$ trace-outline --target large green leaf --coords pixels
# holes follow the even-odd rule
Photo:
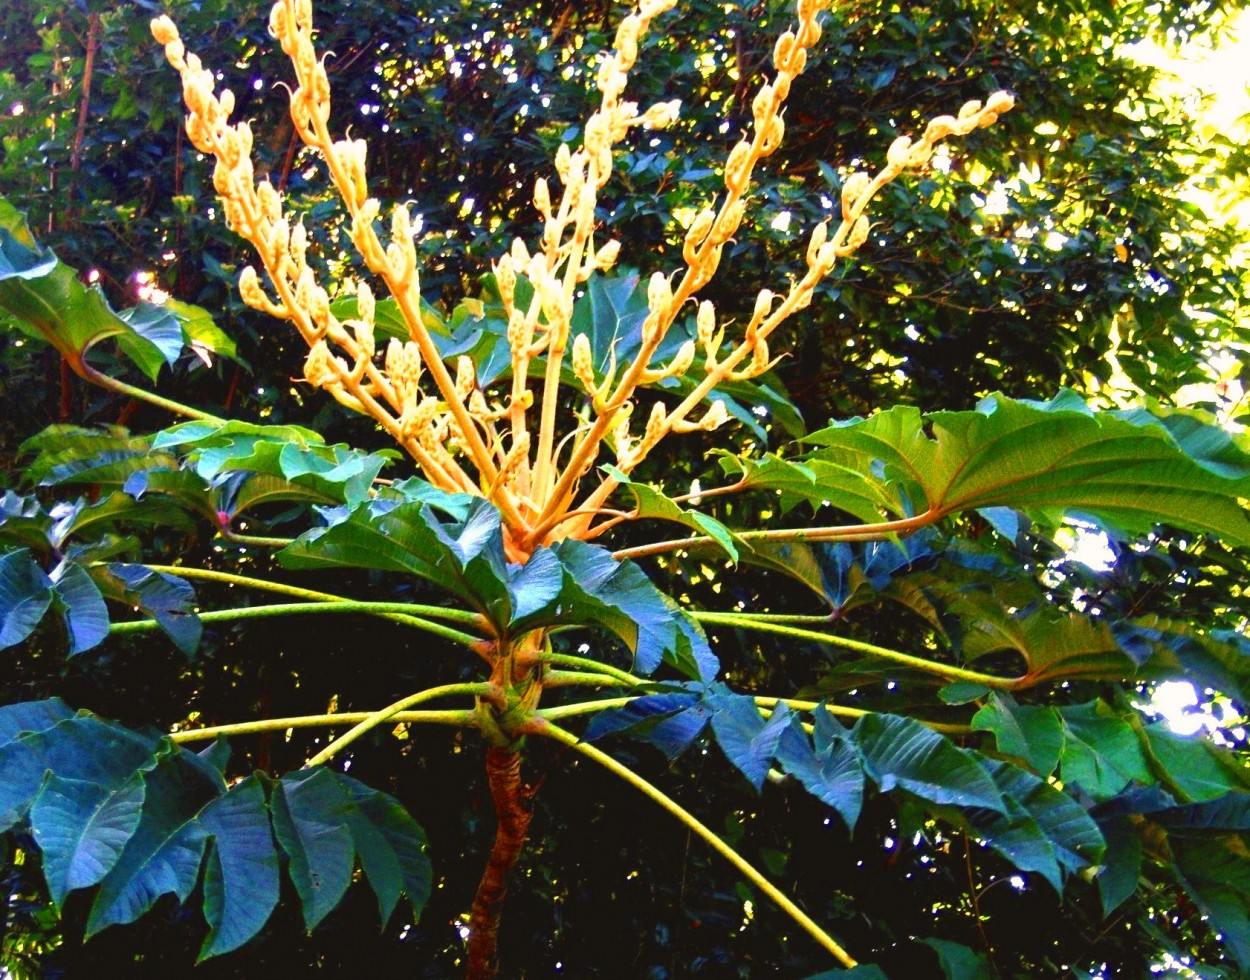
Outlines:
[[[90,570],[91,576],[106,597],[125,604],[155,619],[161,628],[180,649],[189,656],[196,652],[202,633],[202,624],[195,612],[195,591],[187,581],[168,573],[156,572],[141,565],[111,563],[92,566]]]
[[[424,833],[405,811],[390,798],[332,770],[317,768],[287,775],[275,787],[273,797],[274,829],[280,844],[290,859],[290,874],[302,901],[306,925],[311,930],[336,906],[349,885],[357,856],[376,894],[383,923],[389,919],[401,892],[406,893],[417,915],[429,896],[431,878]]]
[[[102,594],[87,570],[75,562],[63,561],[50,575],[56,602],[62,609],[62,614],[70,640],[69,655],[73,656],[98,645],[107,637],[109,630],[109,616]]]
[[[1022,806],[1053,845],[1056,858],[1065,872],[1072,873],[1095,866],[1102,859],[1106,845],[1098,825],[1083,806],[1046,780],[1009,763],[997,760],[985,760],[983,764],[1005,797]]]
[[[377,897],[382,924],[388,923],[401,895],[406,896],[417,918],[431,895],[432,875],[425,834],[403,807],[393,798],[346,776],[337,775],[339,782],[344,786],[354,805],[348,815],[348,823],[361,867]]]
[[[279,562],[291,568],[360,567],[415,574],[436,584],[487,616],[502,637],[552,625],[591,625],[608,629],[633,651],[637,669],[648,674],[666,659],[688,675],[711,680],[718,667],[701,630],[631,562],[618,561],[604,548],[571,539],[536,551],[525,565],[509,564],[504,553],[501,521],[498,511],[483,499],[464,496],[428,501],[408,498],[404,489],[388,488],[366,504],[332,512],[330,527],[314,529],[278,554]],[[446,521],[438,514],[452,509],[457,514]]]
[[[828,711],[821,709],[816,712],[811,741],[794,720],[782,734],[777,751],[777,759],[786,772],[798,780],[807,791],[834,809],[841,817],[850,831],[854,831],[862,809],[865,786],[864,766],[854,742]]]
[[[753,700],[742,696],[727,694],[709,699],[714,709],[711,722],[716,741],[729,760],[746,778],[757,793],[761,790],[784,733],[791,725],[791,712],[784,704],[779,706],[765,722]]]
[[[957,746],[947,738],[911,718],[887,714],[869,714],[859,719],[852,731],[852,737],[864,761],[866,771],[884,792],[899,787],[931,803],[984,808],[999,813],[1007,812],[1001,791],[973,755]]]
[[[205,326],[206,311],[193,306],[195,325],[187,331],[177,310],[144,303],[119,314],[112,309],[99,286],[84,286],[77,273],[36,242],[25,222],[8,200],[0,196],[0,312],[9,314],[23,331],[54,346],[77,373],[84,373],[86,355],[94,345],[108,338],[116,338],[123,353],[153,381],[163,364],[173,364],[186,341],[194,341],[204,348],[222,334]],[[216,340],[219,353],[230,354],[233,348]]]
[[[198,816],[198,823],[210,841],[203,880],[203,909],[209,931],[199,955],[200,960],[238,948],[258,933],[268,919],[279,899],[279,864],[263,785],[256,776],[249,776],[212,801]]]
[[[154,766],[144,775],[145,797],[140,820],[119,858],[102,881],[88,917],[86,932],[88,938],[110,925],[132,922],[147,912],[159,896],[173,893],[180,902],[185,901],[198,881],[207,836],[196,817],[225,790],[220,774],[205,763],[194,764],[195,756],[185,752],[157,752]]]
[[[1064,729],[1064,743],[1060,758],[1060,776],[1065,784],[1077,784],[1088,794],[1098,800],[1110,799],[1133,781],[1146,785],[1153,783],[1155,778],[1136,732],[1100,700],[1059,709]]]
[[[994,692],[989,695],[987,704],[978,710],[972,720],[972,729],[991,732],[995,735],[998,752],[1025,760],[1042,777],[1048,776],[1057,767],[1064,740],[1062,724],[1055,709],[1048,706],[1020,705],[1010,695]]]
[[[59,907],[69,892],[96,884],[112,869],[139,823],[144,800],[145,781],[137,771],[120,783],[109,785],[87,780],[70,779],[54,774],[49,775],[31,810],[30,817],[34,837],[44,855],[43,870],[53,902]]]
[[[1231,835],[1222,838],[1172,842],[1176,873],[1195,902],[1210,918],[1213,926],[1219,930],[1242,971],[1250,971],[1250,863],[1246,859],[1246,845],[1241,837]]]
[[[28,549],[22,548],[0,556],[0,650],[23,641],[36,627],[51,604],[53,597],[52,583],[32,558]]]
[[[384,921],[405,893],[418,916],[430,892],[430,871],[423,831],[392,797],[322,768],[293,774],[274,785],[270,801],[267,778],[252,776],[228,788],[217,765],[162,738],[135,733],[84,713],[77,715],[55,700],[0,707],[0,832],[27,820],[39,847],[50,893],[58,906],[72,892],[99,884],[87,921],[88,937],[110,925],[135,921],[165,894],[185,901],[202,882],[204,914],[209,928],[200,959],[233,950],[255,936],[278,904],[279,864],[275,832],[291,862],[291,874],[311,928],[340,901],[357,861],[376,894]]]
[[[867,418],[836,424],[809,436],[806,441],[819,447],[800,460],[815,473],[822,499],[863,519],[906,517],[927,511],[940,514],[993,506],[1013,507],[1032,513],[1050,509],[1097,520],[1127,533],[1148,532],[1158,522],[1219,535],[1231,543],[1250,544],[1250,524],[1240,500],[1250,494],[1250,458],[1227,434],[1191,415],[1156,415],[1141,411],[1093,412],[1073,393],[1064,391],[1049,403],[1018,401],[997,395],[984,399],[974,411],[922,414],[914,408],[896,407]]]
[[[619,708],[605,710],[596,714],[588,727],[584,737],[585,741],[594,741],[609,734],[622,733],[653,744],[671,758],[681,755],[704,731],[710,720],[713,708],[703,696],[703,691],[674,691],[647,695],[634,699]]]

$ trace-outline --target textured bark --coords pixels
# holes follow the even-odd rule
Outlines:
[[[492,746],[487,748],[486,771],[497,820],[495,841],[473,903],[469,925],[467,977],[471,980],[496,977],[499,969],[497,954],[498,932],[509,879],[524,845],[531,814],[528,797],[521,783],[521,753]]]

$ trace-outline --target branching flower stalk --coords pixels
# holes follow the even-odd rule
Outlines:
[[[394,206],[383,223],[383,204],[369,194],[366,142],[331,135],[331,90],[323,57],[315,51],[312,0],[277,0],[268,27],[294,68],[288,109],[305,148],[320,156],[347,214],[350,238],[370,276],[354,284],[356,315],[340,320],[309,260],[310,237],[302,218],[287,212],[279,190],[253,173],[251,128],[229,120],[236,102],[230,90],[215,91],[214,75],[183,44],[170,18],[156,18],[151,30],[183,82],[187,136],[198,150],[215,158],[213,179],[228,225],[255,247],[263,274],[248,266],[240,273],[239,294],[249,306],[289,322],[307,345],[303,380],[373,420],[412,458],[426,480],[441,490],[484,497],[502,514],[504,554],[511,562],[526,563],[537,549],[571,538],[590,541],[640,513],[611,506],[620,484],[671,435],[714,431],[729,420],[724,402],[710,398],[718,387],[757,378],[778,363],[774,334],[791,316],[809,306],[821,281],[868,240],[872,198],[899,175],[926,167],[938,142],[991,124],[1014,103],[1002,92],[931,121],[918,141],[900,135],[876,176],[855,172],[844,183],[837,226],[822,221],[809,235],[805,273],[780,291],[761,289],[746,324],[735,328],[706,300],[694,307],[695,335],[662,364],[655,359],[671,329],[720,268],[724,250],[745,221],[754,170],[777,150],[785,135],[784,103],[821,35],[820,16],[832,0],[795,0],[796,24],[777,39],[772,54],[774,73],[752,99],[752,124],[723,163],[724,192],[696,215],[684,235],[681,269],[651,273],[638,352],[626,363],[596,363],[589,337],[572,334],[575,301],[587,280],[612,268],[620,254],[619,241],[596,242],[598,196],[612,176],[616,148],[635,129],[661,129],[679,120],[680,103],[667,101],[644,109],[623,98],[645,34],[678,0],[644,0],[618,24],[614,48],[596,69],[599,105],[586,121],[580,146],[561,145],[554,160],[560,193],[539,177],[531,195],[543,228],[538,242],[517,240],[491,264],[507,324],[511,370],[495,391],[482,384],[470,357],[445,362],[423,318],[414,230],[407,205]],[[487,682],[429,689],[367,715],[310,761],[320,764],[386,720],[419,717],[476,727],[487,742],[487,778],[498,821],[495,844],[470,914],[469,976],[495,976],[499,915],[509,876],[524,843],[530,811],[520,772],[520,751],[527,734],[571,742],[539,705],[546,675],[555,686],[589,683],[632,688],[637,679],[608,665],[552,653],[548,630],[478,637],[432,620],[430,610],[400,604],[368,603],[277,587],[307,601],[243,610],[249,616],[359,612],[382,615],[467,646],[485,658],[491,673]],[[631,773],[629,779],[702,835],[778,901],[806,930],[847,965],[853,963],[841,947],[714,835],[655,789]],[[881,538],[938,519],[931,512],[903,521],[835,528],[760,532],[770,537]],[[377,344],[375,290],[388,292],[407,327],[408,339]],[[982,679],[982,675],[879,648],[863,651],[950,679]],[[677,404],[641,392],[670,378],[688,379],[697,359],[703,374]],[[454,693],[475,695],[474,711],[410,712],[429,697]],[[800,633],[794,626],[728,617],[712,620],[724,625]],[[607,451],[615,467],[583,493],[582,482]],[[648,550],[617,552],[618,560],[684,547],[676,540]],[[593,748],[574,747],[616,771],[624,768]],[[598,711],[619,699],[607,699],[564,714]],[[566,361],[578,383],[570,390],[562,382]],[[760,699],[764,715],[782,702]],[[708,493],[732,493],[747,487],[742,483]],[[543,380],[531,388],[531,368]],[[146,621],[122,629],[150,629]]]
[[[269,29],[291,61],[297,83],[290,96],[290,114],[303,144],[321,156],[350,219],[350,237],[369,270],[395,300],[411,337],[377,349],[374,288],[366,280],[356,284],[357,316],[342,322],[308,262],[309,236],[303,224],[285,211],[280,193],[266,180],[256,181],[250,157],[253,136],[247,122],[229,122],[235,99],[229,89],[215,94],[213,75],[183,45],[171,20],[157,17],[151,29],[183,81],[188,136],[198,149],[215,157],[214,182],[229,225],[255,246],[273,294],[250,266],[240,274],[240,294],[250,306],[291,322],[309,347],[303,377],[348,407],[371,417],[412,457],[428,481],[445,490],[485,496],[503,513],[509,557],[524,562],[535,548],[567,537],[592,538],[596,516],[618,514],[607,506],[620,482],[609,474],[579,500],[580,482],[610,446],[618,471],[628,475],[670,434],[714,430],[729,419],[718,400],[692,418],[718,386],[759,376],[777,363],[772,336],[787,319],[810,304],[819,282],[868,240],[870,203],[880,190],[905,172],[926,167],[938,142],[991,124],[1014,103],[1003,91],[931,121],[918,141],[902,135],[890,146],[880,172],[851,174],[843,184],[838,224],[817,224],[806,249],[807,272],[783,291],[760,290],[751,316],[736,337],[708,300],[697,305],[696,335],[665,364],[651,363],[677,317],[719,270],[723,249],[744,221],[754,169],[779,147],[785,132],[783,106],[821,32],[818,16],[830,0],[797,0],[795,27],[779,36],[773,51],[774,76],[754,95],[751,133],[732,148],[724,164],[724,195],[696,216],[685,233],[681,279],[657,270],[649,279],[641,348],[629,363],[612,367],[600,378],[586,336],[569,337],[578,286],[617,262],[619,242],[595,243],[597,197],[612,175],[614,149],[635,128],[658,129],[677,121],[679,103],[663,102],[644,110],[622,98],[644,34],[677,0],[645,0],[618,25],[614,50],[597,69],[600,104],[587,121],[581,147],[560,146],[554,164],[562,189],[557,199],[543,177],[534,184],[533,202],[542,219],[541,241],[528,245],[519,239],[492,266],[508,322],[511,368],[508,390],[494,401],[478,383],[475,366],[464,356],[450,369],[421,318],[419,273],[409,210],[402,204],[391,209],[386,243],[377,230],[383,204],[369,196],[365,141],[332,138],[329,77],[314,47],[311,0],[281,0],[272,8]],[[641,427],[633,420],[641,387],[686,374],[701,353],[705,376],[677,405],[654,400]],[[561,372],[571,348],[571,368],[590,403],[590,416],[579,415],[563,399]],[[530,388],[530,366],[539,358],[545,362],[540,392]],[[521,276],[532,286],[532,299],[523,309],[516,303]]]

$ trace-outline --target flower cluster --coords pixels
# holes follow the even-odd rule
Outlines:
[[[991,124],[1013,105],[1011,96],[1002,92],[931,121],[919,141],[900,136],[888,150],[886,166],[874,176],[856,172],[844,182],[838,226],[822,223],[810,234],[806,273],[780,294],[762,289],[749,319],[732,337],[708,300],[697,304],[696,335],[663,364],[652,363],[682,309],[716,275],[724,248],[743,223],[754,168],[777,149],[785,134],[783,106],[822,31],[817,17],[831,0],[796,0],[797,26],[778,37],[773,52],[774,75],[752,98],[752,130],[727,155],[721,200],[697,214],[685,234],[681,278],[656,271],[650,278],[640,348],[630,362],[599,372],[587,336],[569,337],[578,286],[617,262],[619,242],[595,242],[597,196],[612,175],[614,148],[636,127],[653,130],[678,121],[680,103],[667,101],[644,110],[622,98],[646,30],[677,0],[645,0],[618,25],[614,49],[596,72],[601,103],[586,122],[580,147],[561,146],[553,162],[562,190],[557,200],[545,178],[535,180],[532,202],[543,220],[541,238],[530,246],[518,238],[492,266],[506,315],[511,361],[509,390],[488,399],[469,359],[460,357],[453,377],[421,318],[419,273],[409,212],[403,204],[392,209],[385,245],[376,230],[382,204],[369,196],[365,142],[333,139],[329,131],[331,86],[314,46],[311,0],[279,0],[271,10],[270,31],[292,62],[297,83],[290,96],[290,115],[304,144],[321,155],[350,218],[351,239],[370,272],[386,287],[408,327],[410,339],[376,350],[374,293],[366,281],[356,284],[356,318],[339,321],[307,261],[308,237],[303,225],[285,215],[280,195],[268,181],[255,182],[250,157],[252,135],[246,123],[229,123],[234,101],[229,90],[215,95],[212,75],[183,46],[169,18],[153,20],[152,32],[183,79],[188,134],[195,147],[216,157],[214,181],[230,226],[254,244],[275,297],[270,296],[254,268],[243,269],[239,291],[247,304],[291,322],[309,345],[304,378],[351,408],[373,417],[410,454],[430,481],[443,489],[485,495],[503,512],[511,556],[522,560],[539,545],[567,536],[590,537],[619,481],[609,474],[579,500],[580,485],[606,447],[615,454],[616,472],[631,473],[669,434],[713,430],[728,420],[724,404],[708,397],[719,385],[758,377],[776,364],[769,338],[787,318],[810,304],[819,281],[867,240],[872,197],[901,173],[926,166],[938,141]],[[686,376],[701,355],[703,377],[678,404],[653,401],[639,430],[633,412],[640,390],[668,378]],[[589,413],[572,410],[561,386],[565,357],[571,353],[571,369],[589,403]],[[542,360],[540,391],[530,389],[531,363]],[[518,304],[520,277],[528,280],[530,302]]]

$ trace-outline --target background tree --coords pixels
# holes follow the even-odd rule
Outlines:
[[[807,229],[837,200],[844,175],[930,116],[1001,86],[1015,91],[1024,109],[958,147],[918,182],[892,185],[877,206],[873,242],[808,311],[806,343],[777,372],[810,427],[894,403],[966,409],[985,391],[1048,398],[1062,384],[1113,405],[1135,388],[1167,403],[1182,385],[1208,378],[1211,358],[1244,342],[1235,316],[1245,285],[1231,256],[1236,234],[1179,201],[1182,186],[1218,175],[1237,150],[1224,144],[1197,146],[1192,121],[1151,94],[1151,71],[1126,59],[1120,45],[1171,28],[1179,38],[1209,28],[1216,11],[1178,7],[1167,24],[1144,4],[1057,4],[1019,11],[953,2],[907,9],[867,3],[835,10],[787,114],[788,141],[762,174],[757,207],[712,296],[720,310],[747,318],[756,286],[798,266]],[[12,5],[4,11],[4,154],[0,186],[68,265],[95,272],[119,308],[153,284],[212,310],[238,344],[239,360],[184,354],[165,386],[193,402],[272,422],[303,422],[357,445],[380,446],[373,432],[291,388],[305,353],[235,300],[231,287],[246,251],[213,217],[208,171],[175,126],[179,92],[146,40],[148,9],[100,10]],[[575,140],[593,79],[591,54],[611,42],[608,5],[456,6],[419,15],[379,5],[320,11],[337,99],[336,129],[371,138],[373,180],[380,196],[421,201],[428,300],[469,293],[487,245],[534,229],[529,185],[561,140]],[[748,797],[736,772],[713,754],[666,776],[687,801],[742,799],[725,833],[768,862],[825,922],[851,924],[900,969],[935,969],[933,950],[903,937],[944,935],[990,951],[1004,973],[1109,962],[1129,976],[1162,954],[1220,956],[1171,884],[1138,895],[1107,924],[1094,889],[1074,882],[1063,905],[1038,887],[1016,890],[1001,859],[880,800],[848,845],[817,804],[795,791]],[[552,901],[514,901],[503,940],[518,963],[611,970],[626,957],[643,971],[718,975],[779,964],[786,975],[822,965],[759,900],[746,931],[736,881],[662,821],[627,802],[600,809],[610,785],[593,792],[556,757],[543,786],[520,891]],[[201,722],[238,718],[247,697],[257,713],[281,715],[386,703],[397,675],[412,690],[424,669],[364,622],[317,627],[316,644],[284,627],[213,630],[192,665],[154,641],[64,663],[51,640],[12,650],[4,702],[52,694],[127,723],[178,724],[195,690]],[[629,256],[662,240],[675,258],[693,211],[720,182],[709,168],[742,132],[784,14],[781,6],[690,4],[653,44],[630,92],[642,105],[681,95],[683,122],[628,152],[618,184],[620,203],[599,216]],[[1069,560],[1043,536],[1023,536],[1011,553],[1011,587],[1067,611],[1161,617],[1236,631],[1244,613],[1236,583],[1245,561],[1220,543],[1161,533],[1097,573]],[[178,14],[189,46],[209,52],[236,46],[230,84],[264,142],[259,163],[315,217],[330,213],[322,174],[293,140],[261,6],[207,4]],[[487,800],[461,774],[459,741],[423,735],[400,743],[381,738],[352,765],[361,780],[393,790],[427,829],[440,867],[481,863]],[[43,421],[122,422],[144,432],[166,421],[148,408],[81,385],[50,352],[39,366],[10,333],[3,354],[13,451]],[[768,692],[783,683],[825,695],[853,690],[864,707],[902,706],[892,684],[908,678],[831,666],[819,646],[752,636],[737,654],[717,649],[735,681]],[[69,906],[61,961],[142,953],[154,976],[194,953],[198,927],[155,920],[75,946],[83,922]],[[264,934],[246,967],[223,960],[205,970],[254,970],[256,962],[332,962],[374,909],[357,894],[309,939],[279,922]],[[455,919],[468,906],[467,881],[448,874],[417,928],[391,932],[380,955],[417,964],[460,955]],[[671,594],[697,597],[720,585],[753,606],[780,586],[775,572],[723,581],[714,565],[671,564],[658,570]],[[923,626],[846,593],[830,597],[851,635],[907,649]],[[206,562],[261,571],[268,560],[229,548],[202,523],[193,537],[162,532],[149,555],[201,552]],[[302,762],[307,743],[262,738],[245,750],[258,768],[283,772]],[[315,255],[330,275],[352,275],[340,227],[328,224]],[[363,639],[395,657],[323,671]],[[759,438],[777,446],[796,426],[779,403]],[[1110,689],[1087,683],[1046,697],[1080,703]],[[678,465],[711,486],[707,462],[695,448]],[[905,911],[888,896],[932,889]],[[655,849],[641,856],[631,842],[650,830]],[[625,881],[616,897],[593,887],[596,880]],[[39,876],[16,871],[23,889],[36,896]],[[9,912],[22,929],[41,904]],[[1017,946],[1022,921],[1037,945]],[[958,633],[959,609],[938,625]],[[284,533],[281,513],[263,530]]]

